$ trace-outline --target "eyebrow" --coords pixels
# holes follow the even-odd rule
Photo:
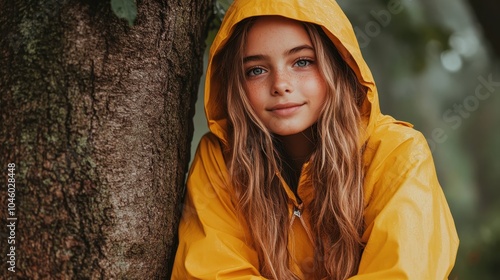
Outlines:
[[[285,56],[288,56],[299,52],[303,50],[310,50],[314,51],[314,48],[311,46],[307,44],[305,44],[293,48],[284,52]],[[243,58],[243,63],[251,62],[252,61],[257,61],[264,60],[269,57],[265,55],[251,55]]]
[[[305,44],[293,48],[289,50],[284,54],[289,55],[290,55],[301,51],[305,49],[314,51],[314,48],[312,46]]]

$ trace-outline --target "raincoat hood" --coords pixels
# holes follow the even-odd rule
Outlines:
[[[226,99],[217,94],[224,94],[219,90],[221,81],[215,73],[214,58],[227,42],[236,24],[245,19],[256,16],[273,15],[281,16],[300,21],[313,23],[321,26],[338,50],[342,57],[353,70],[361,84],[367,88],[367,96],[361,109],[362,123],[365,134],[362,140],[366,141],[373,129],[376,120],[380,113],[377,91],[371,72],[363,58],[351,24],[335,0],[235,0],[226,13],[224,20],[211,46],[210,51],[205,86],[205,111],[210,131],[225,143],[227,139],[227,109],[218,101]]]

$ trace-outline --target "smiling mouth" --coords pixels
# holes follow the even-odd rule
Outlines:
[[[302,107],[306,103],[286,103],[282,104],[279,104],[274,106],[267,110],[278,115],[283,116],[287,116],[294,113]]]

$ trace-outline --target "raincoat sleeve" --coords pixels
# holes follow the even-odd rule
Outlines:
[[[377,279],[447,279],[454,264],[458,246],[458,239],[453,219],[441,188],[438,182],[432,157],[426,141],[422,134],[410,128],[404,128],[401,134],[401,126],[389,125],[377,142],[371,165],[367,173],[367,183],[368,187],[365,191],[365,222],[367,227],[362,239],[366,244],[360,264],[357,276],[350,278],[354,280]]]
[[[228,178],[227,171],[218,139],[212,134],[207,134],[202,139],[192,163],[187,183],[187,192],[181,222],[179,228],[179,243],[173,268],[172,279],[264,279],[259,276],[257,254],[248,244],[248,230],[241,223],[237,216],[232,201],[228,185]]]

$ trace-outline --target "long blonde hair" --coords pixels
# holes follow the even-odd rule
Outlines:
[[[320,27],[309,23],[303,23],[311,39],[316,54],[320,72],[328,86],[328,92],[325,105],[314,129],[316,147],[311,157],[309,168],[310,180],[315,192],[315,198],[308,207],[311,214],[310,222],[315,243],[313,267],[315,278],[346,279],[357,272],[362,249],[361,238],[363,227],[363,188],[362,147],[359,146],[360,132],[360,116],[359,109],[365,97],[365,89],[358,81],[354,73],[341,57],[331,41]],[[252,109],[246,96],[244,88],[243,53],[247,35],[255,18],[250,18],[239,23],[235,28],[230,38],[222,50],[215,56],[214,61],[222,95],[227,95],[228,127],[228,140],[227,153],[231,182],[234,188],[236,205],[251,230],[253,246],[258,254],[262,276],[275,279],[298,279],[289,268],[290,255],[287,249],[290,219],[288,209],[288,199],[281,182],[276,175],[277,171],[283,172],[283,155],[277,145],[276,137],[263,125]]]

